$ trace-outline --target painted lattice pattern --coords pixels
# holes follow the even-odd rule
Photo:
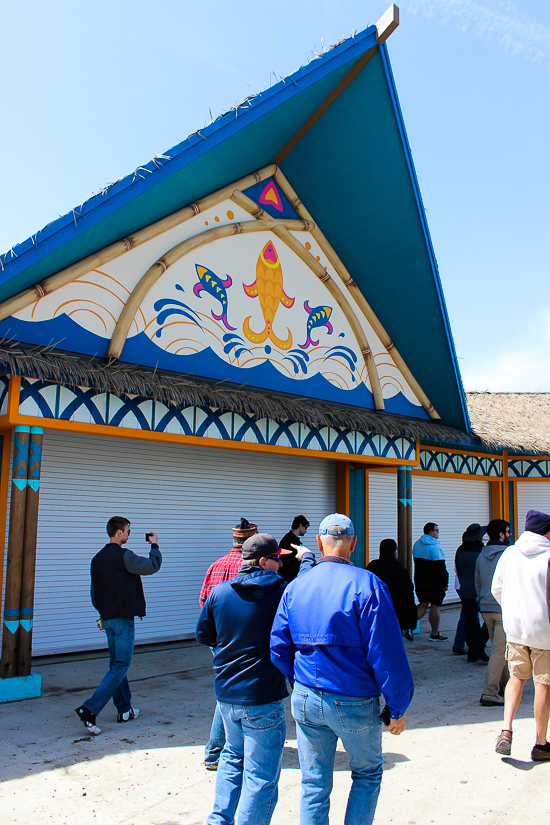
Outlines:
[[[433,450],[421,449],[420,454],[420,466],[422,470],[437,472],[445,472],[464,475],[485,476],[493,476],[498,477],[502,476],[502,459],[495,457],[464,455]]]
[[[0,415],[3,415],[7,413],[8,405],[8,394],[9,378],[6,374],[0,377]]]
[[[527,478],[550,478],[550,460],[534,458],[532,459],[520,459],[522,460],[511,459],[508,464],[509,474],[512,477]]]
[[[125,428],[286,447],[297,449],[410,460],[415,458],[415,445],[413,440],[398,436],[393,437],[338,427],[314,427],[291,421],[280,422],[207,406],[172,407],[150,399],[132,395],[118,396],[90,388],[63,385],[32,379],[21,379],[20,411],[21,415]]]

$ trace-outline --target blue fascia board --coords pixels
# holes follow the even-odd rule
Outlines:
[[[380,53],[396,118],[404,150],[413,190],[417,205],[423,233],[430,261],[448,343],[466,429],[466,432],[471,432],[471,425],[466,400],[447,309],[435,255],[413,159],[394,80],[386,44],[380,44]]]
[[[372,26],[340,44],[242,105],[224,115],[164,153],[169,156],[170,160],[150,161],[111,186],[45,227],[0,257],[0,286],[71,240],[83,234],[92,226],[115,212],[126,204],[148,191],[182,168],[277,107],[349,62],[359,59],[363,53],[376,44],[376,27]]]

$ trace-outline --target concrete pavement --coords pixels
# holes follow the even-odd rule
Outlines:
[[[214,702],[210,650],[184,643],[175,647],[141,651],[137,648],[129,675],[135,704],[143,714],[133,722],[117,725],[114,706],[108,705],[97,720],[104,732],[98,737],[89,736],[72,711],[95,689],[107,667],[106,657],[38,660],[33,668],[43,676],[42,698],[0,706],[1,750],[0,823],[23,825],[192,825],[204,823],[212,804],[216,774],[202,768],[204,744],[208,737]],[[550,764],[531,762],[530,752],[535,740],[532,712],[533,686],[528,686],[515,724],[512,757],[503,759],[494,753],[494,741],[502,726],[502,709],[479,706],[485,667],[452,655],[451,647],[458,610],[444,609],[441,629],[450,641],[436,644],[428,641],[429,624],[423,619],[421,635],[406,645],[417,691],[408,714],[408,730],[398,738],[384,732],[384,776],[375,825],[465,825],[523,824],[550,821]],[[273,825],[298,825],[300,779],[294,725],[289,713],[282,774]],[[350,781],[347,756],[339,750],[336,760],[331,808],[331,825],[342,824]]]

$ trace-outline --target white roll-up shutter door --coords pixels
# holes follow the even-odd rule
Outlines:
[[[424,524],[431,521],[437,523],[440,529],[440,542],[445,555],[447,568],[449,575],[449,587],[445,601],[458,601],[458,596],[454,587],[454,558],[456,550],[462,542],[461,538],[468,525],[475,522],[485,525],[490,521],[490,482],[478,479],[465,479],[419,476],[413,474],[412,485],[413,513],[412,521],[413,543],[423,534]]]
[[[106,542],[105,524],[110,516],[121,515],[131,519],[131,538],[127,546],[139,555],[148,554],[145,531],[157,531],[164,565],[156,575],[143,578],[148,613],[144,621],[136,620],[136,641],[141,643],[194,636],[200,588],[207,568],[216,559],[228,552],[232,545],[232,527],[243,516],[257,523],[261,532],[269,532],[279,539],[289,530],[293,516],[303,512],[313,525],[304,543],[314,550],[317,524],[328,513],[335,511],[335,467],[333,461],[297,456],[287,456],[68,433],[44,432],[39,518],[33,646],[34,655],[105,647],[104,638],[95,625],[97,615],[90,603],[90,559]]]
[[[369,511],[368,515],[369,519],[368,530],[369,556],[370,561],[379,557],[379,542],[385,538],[394,538],[397,542],[397,477],[395,473],[369,472]]]
[[[526,513],[531,509],[538,510],[546,513],[550,513],[550,481],[548,482],[517,482],[517,505],[518,523],[515,530],[515,538],[517,539],[524,530]]]
[[[424,524],[430,521],[436,522],[441,530],[441,545],[444,552],[449,573],[449,588],[446,598],[446,602],[459,600],[454,585],[454,558],[457,547],[461,544],[461,537],[469,523],[487,524],[490,519],[490,482],[478,479],[462,479],[421,476],[413,475],[412,498],[413,502],[412,515],[413,543],[422,535]],[[380,541],[384,538],[397,538],[397,481],[396,474],[369,472],[369,559],[378,558]]]

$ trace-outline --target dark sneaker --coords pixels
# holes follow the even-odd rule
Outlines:
[[[75,713],[82,722],[88,733],[94,735],[98,735],[101,733],[101,729],[96,724],[96,714],[92,713],[85,705],[80,705],[75,711]]]
[[[492,697],[487,697],[482,695],[479,702],[482,706],[489,707],[504,707],[504,701],[500,696]]]
[[[430,634],[429,639],[431,641],[436,642],[443,641],[447,641],[448,637],[443,636],[439,631],[437,634]]]
[[[485,651],[483,650],[482,650],[478,652],[478,656],[479,660],[486,663],[489,662],[489,657]]]
[[[123,713],[117,713],[117,722],[121,723],[130,721],[137,718],[140,714],[140,710],[132,708],[130,710]]]
[[[453,646],[452,649],[452,653],[456,655],[466,655],[466,651],[465,649]]]
[[[550,760],[550,743],[546,742],[544,745],[540,745],[536,744],[533,748],[531,754],[531,759],[534,761],[546,761]]]
[[[496,741],[495,752],[501,755],[508,756],[511,754],[512,735],[512,731],[508,730],[502,730]]]
[[[406,629],[402,631],[402,634],[407,640],[412,641],[414,640],[413,634],[411,630],[410,629]]]

